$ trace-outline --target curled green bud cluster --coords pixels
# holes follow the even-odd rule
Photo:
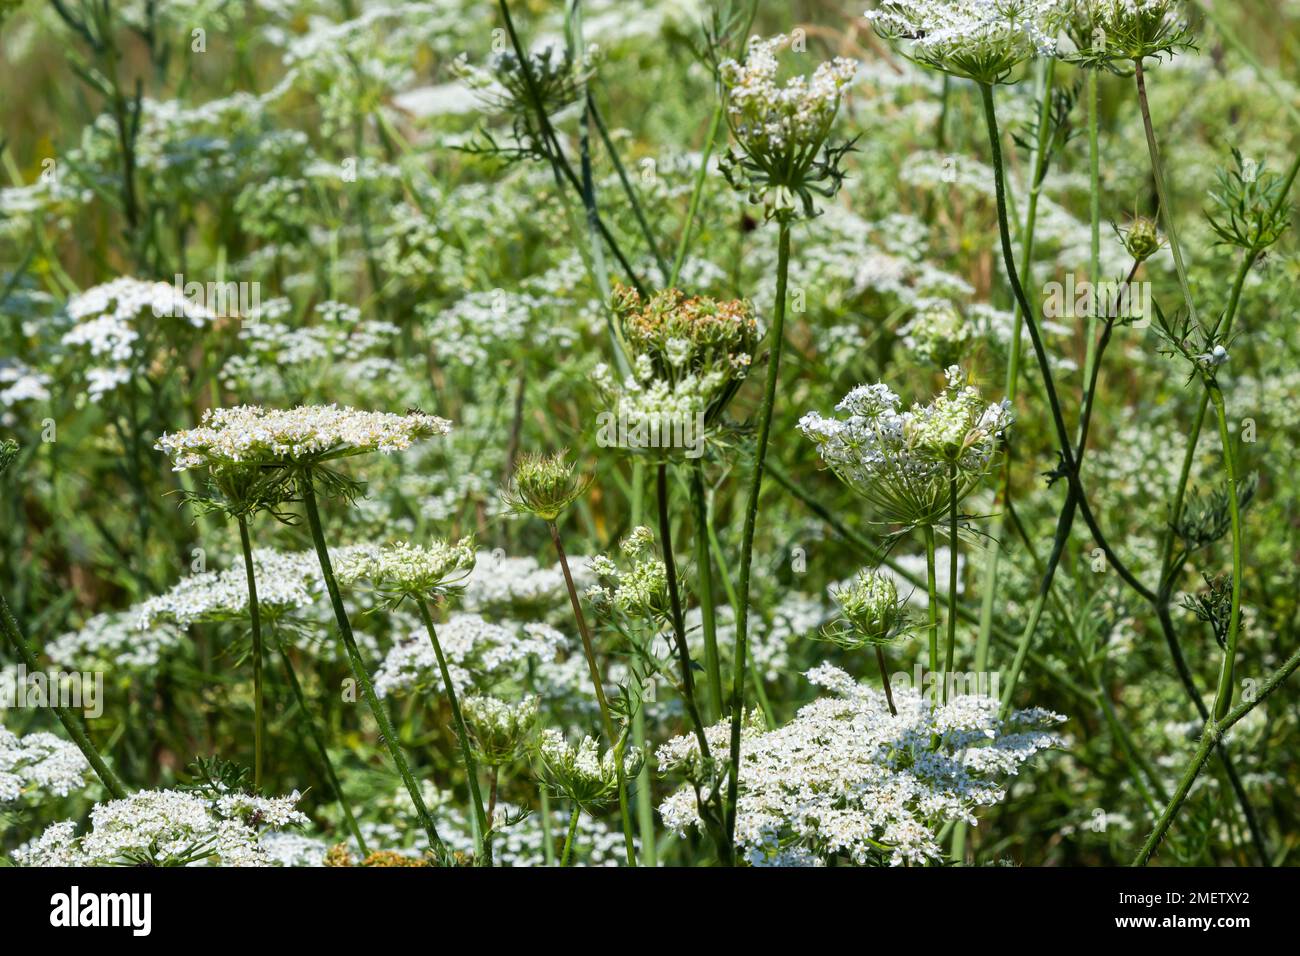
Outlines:
[[[488,767],[501,767],[523,758],[532,743],[537,724],[539,701],[533,696],[514,704],[489,696],[469,696],[462,701],[462,712],[469,730],[471,746],[479,762]]]
[[[848,649],[859,649],[866,646],[881,646],[890,643],[906,630],[908,622],[903,602],[899,598],[895,583],[890,577],[873,570],[863,570],[848,584],[830,589],[830,593],[839,610],[841,619],[823,629],[822,634],[826,639]]]
[[[591,478],[575,475],[575,464],[566,461],[567,450],[561,450],[552,455],[524,454],[518,461],[510,486],[502,495],[502,500],[513,514],[530,514],[553,523],[568,507],[585,494],[591,483]]]
[[[19,451],[19,446],[16,441],[9,439],[5,439],[0,445],[0,475],[2,477],[16,459]]]

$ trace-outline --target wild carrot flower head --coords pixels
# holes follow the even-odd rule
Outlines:
[[[73,822],[56,823],[15,856],[21,864],[37,866],[101,866],[124,865],[170,866],[196,865],[263,866],[271,862],[258,840],[264,830],[308,824],[308,817],[293,808],[300,796],[296,792],[286,797],[268,798],[233,792],[221,795],[175,790],[141,791],[123,799],[98,804],[90,813],[90,830],[78,836]]]
[[[826,639],[849,649],[888,644],[904,630],[907,624],[905,602],[900,601],[895,583],[891,577],[872,570],[862,570],[850,583],[831,589],[831,596],[839,610],[840,620],[823,629],[822,634]]]
[[[1065,718],[1037,709],[1016,711],[1001,719],[996,698],[963,694],[935,707],[916,689],[895,690],[897,716],[890,715],[885,696],[828,664],[808,672],[808,679],[830,693],[804,707],[789,724],[771,731],[750,733],[741,752],[740,788],[735,834],[738,847],[752,865],[819,865],[835,857],[847,857],[855,863],[921,863],[940,858],[938,834],[946,822],[962,820],[974,825],[976,809],[997,804],[1005,798],[1003,783],[1037,753],[1061,743],[1048,729]],[[694,788],[684,785],[658,807],[665,824],[680,833],[702,824]],[[698,752],[694,734],[666,742],[656,753],[661,768],[690,764]]]
[[[375,451],[390,453],[406,449],[418,440],[448,434],[451,426],[447,420],[417,411],[400,414],[364,411],[332,404],[320,406],[300,406],[289,410],[271,409],[248,405],[207,410],[199,427],[161,436],[154,446],[172,457],[176,472],[203,465],[215,470],[242,465],[267,466],[307,466]]]
[[[751,37],[743,62],[728,58],[719,65],[719,77],[725,92],[729,125],[742,153],[725,156],[720,168],[734,188],[750,193],[750,201],[764,203],[769,218],[795,215],[797,201],[802,204],[804,216],[815,216],[812,192],[827,197],[835,195],[844,176],[838,165],[849,145],[822,151],[836,115],[842,92],[856,75],[857,62],[841,57],[818,65],[811,78],[802,75],[791,78],[782,86],[777,83],[778,52],[791,41],[785,34],[769,38]]]
[[[562,450],[552,455],[524,454],[518,460],[510,486],[502,495],[504,502],[514,514],[530,514],[549,522],[553,521],[586,492],[592,479],[576,475],[574,463],[566,461],[567,450]]]
[[[20,737],[0,726],[0,805],[27,797],[65,796],[72,791],[82,789],[90,766],[78,747],[48,732],[33,732]]]
[[[540,747],[540,755],[546,778],[558,795],[571,800],[588,813],[598,810],[617,796],[618,768],[613,749],[601,754],[598,742],[589,735],[576,746],[571,745],[559,730],[548,728],[543,734]],[[626,777],[633,777],[639,772],[643,759],[641,752],[635,748],[630,748],[623,754],[623,770]]]
[[[944,299],[928,299],[917,303],[916,314],[900,332],[903,343],[918,361],[941,368],[947,368],[963,359],[973,337],[972,325],[951,301]]]
[[[883,384],[855,387],[836,407],[843,418],[827,418],[811,411],[800,420],[798,429],[816,444],[822,459],[848,486],[875,506],[882,522],[914,526],[939,522],[951,503],[951,482],[955,477],[958,500],[971,491],[988,470],[1010,421],[1009,402],[987,404],[967,381],[961,369],[953,365],[947,371],[948,387],[927,405],[914,404],[910,410],[902,411],[900,397]]]
[[[500,767],[522,758],[533,741],[538,716],[539,702],[536,697],[528,697],[514,704],[489,696],[470,695],[463,700],[461,706],[470,734],[472,748],[481,763],[489,767]]]
[[[1076,48],[1064,58],[1085,65],[1119,71],[1132,68],[1132,62],[1154,57],[1172,56],[1193,47],[1194,37],[1185,17],[1182,0],[1069,0],[1068,33]]]
[[[689,297],[675,289],[658,292],[646,299],[632,289],[619,286],[614,293],[613,306],[633,363],[630,375],[616,383],[607,366],[599,366],[594,375],[595,384],[609,399],[621,430],[619,440],[601,439],[602,444],[619,444],[630,448],[685,449],[688,458],[702,455],[706,429],[718,419],[747,376],[760,340],[760,327],[749,304],[743,300],[717,300],[707,297]]]
[[[666,565],[656,551],[653,534],[647,527],[636,527],[621,543],[620,548],[625,561],[622,566],[603,554],[598,556],[591,562],[591,570],[597,575],[599,583],[587,589],[586,596],[595,606],[598,613],[612,612],[653,621],[665,619],[670,610]]]
[[[476,555],[471,538],[465,537],[454,543],[436,539],[427,546],[402,542],[370,552],[354,553],[342,559],[336,571],[337,579],[345,585],[368,581],[376,591],[394,603],[400,603],[404,598],[435,599],[456,591],[475,566]]]
[[[1056,38],[1063,25],[1067,0],[883,0],[879,7],[864,14],[883,38],[903,42],[905,55],[923,65],[960,77],[987,84],[1005,83],[1018,66],[1040,55],[1052,56],[1056,51]]]

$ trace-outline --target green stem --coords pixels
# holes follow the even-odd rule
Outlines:
[[[343,643],[355,678],[378,726],[381,737],[407,790],[432,850],[444,865],[451,859],[446,847],[440,838],[412,773],[402,752],[390,719],[375,692],[367,670],[361,657],[332,567],[320,519],[311,468],[303,469],[299,484],[314,545],[336,619],[337,630]]]
[[[70,710],[61,706],[54,706],[55,713],[74,743],[78,747],[109,793],[116,799],[125,799],[128,794],[126,787],[106,763]],[[30,673],[40,672],[40,667],[36,655],[24,637],[18,624],[12,614],[4,596],[0,593],[0,626],[20,657],[24,665]]]
[[[560,867],[566,867],[569,865],[576,838],[577,827],[580,810],[578,806],[575,805],[571,813],[567,836],[560,862]]]
[[[668,288],[675,288],[688,252],[692,235],[692,229],[698,210],[708,172],[708,167],[713,145],[722,119],[724,107],[720,98],[714,110],[702,149],[700,166],[697,171],[685,223],[676,252]]]
[[[1300,650],[1297,650],[1285,663],[1271,674],[1260,687],[1256,696],[1250,700],[1244,700],[1220,719],[1211,719],[1207,723],[1200,742],[1171,799],[1133,862],[1133,866],[1143,866],[1147,864],[1172,824],[1191,788],[1225,731],[1232,726],[1279,688],[1300,665]]]
[[[949,571],[947,621],[947,641],[945,661],[945,677],[944,698],[946,702],[947,675],[952,674],[954,663],[957,615],[958,555],[958,487],[955,463],[950,468],[949,492],[950,498],[949,531]]]
[[[689,717],[703,758],[707,761],[711,756],[703,721],[696,698],[692,663],[686,638],[684,619],[673,552],[666,466],[660,462],[656,472],[656,490],[660,541],[670,602],[671,621],[675,646],[682,674],[682,691]]]
[[[1197,312],[1191,291],[1166,184],[1150,111],[1142,59],[1135,59],[1135,79],[1153,176],[1160,208],[1160,213],[1167,235],[1181,289],[1193,324],[1198,322]]]
[[[471,750],[469,733],[445,658],[426,600],[422,596],[414,601],[433,647],[452,713],[478,826],[477,837],[477,863],[486,867],[492,865],[488,835],[490,824],[484,809],[478,777],[478,769]]]
[[[363,857],[369,855],[369,850],[356,820],[346,800],[322,735],[311,712],[308,708],[306,699],[287,648],[280,640],[279,649],[287,680],[297,704],[301,712],[309,734],[321,759],[326,776],[333,790],[349,831],[357,842],[358,848]]]
[[[747,636],[753,544],[766,455],[780,367],[780,361],[784,337],[784,325],[790,252],[790,221],[783,217],[779,224],[776,297],[769,349],[769,360],[763,400],[760,410],[754,461],[742,533],[736,623],[730,740],[730,763],[725,820],[727,854],[733,853],[739,781],[740,752],[747,648]]]
[[[262,638],[260,612],[248,524],[245,516],[241,515],[237,517],[246,574],[252,639],[252,656],[254,680],[254,741],[255,755],[254,788],[260,792],[263,780],[264,750],[263,642]]]
[[[616,733],[591,637],[580,603],[558,529],[554,521],[547,521],[548,526],[563,572],[572,608],[579,630],[585,656],[600,711],[603,729],[610,746],[615,752],[618,780],[617,784],[620,808],[623,824],[626,852],[634,864],[635,854],[628,812],[626,778],[621,757],[621,737]]]
[[[928,666],[933,680],[940,680],[938,635],[939,625],[939,602],[937,588],[935,531],[928,525],[923,529],[926,553],[928,622]],[[936,690],[935,698],[937,702],[940,692]]]
[[[716,630],[716,619],[713,597],[713,583],[708,531],[708,514],[703,473],[702,459],[698,458],[691,463],[690,490],[696,528],[695,538],[697,570],[699,581],[698,595],[700,599],[705,656],[705,667],[709,693],[707,719],[710,723],[722,715],[723,695]]]
[[[652,796],[652,785],[649,761],[643,761],[636,780],[635,798],[638,827],[641,839],[642,865],[653,867],[657,864],[657,853]],[[631,525],[638,528],[643,522],[644,463],[636,459],[632,466],[630,501]],[[632,715],[632,732],[634,745],[644,754],[647,742],[645,706],[643,700]]]
[[[572,608],[578,628],[595,695],[598,703],[602,727],[611,748],[617,744],[618,736],[615,731],[599,667],[596,660],[592,639],[580,604],[558,528],[553,520],[547,523],[563,572]]]
[[[1215,407],[1223,453],[1224,467],[1228,488],[1232,543],[1232,585],[1229,629],[1225,645],[1222,664],[1213,713],[1216,720],[1223,720],[1231,705],[1236,652],[1240,628],[1243,565],[1242,556],[1242,530],[1235,456],[1229,432],[1225,405],[1222,393],[1217,383],[1212,378],[1207,384],[1211,400]]]

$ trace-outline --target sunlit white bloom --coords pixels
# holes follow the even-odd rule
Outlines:
[[[490,682],[511,672],[512,667],[533,658],[540,661],[550,661],[569,643],[567,638],[554,628],[541,622],[517,623],[493,623],[476,614],[454,613],[436,629],[457,694],[473,688],[476,682]],[[421,627],[396,642],[385,658],[374,679],[376,692],[381,696],[418,686],[440,688],[442,683],[435,653],[426,633]]]
[[[817,864],[841,855],[855,862],[924,863],[939,858],[938,830],[947,822],[976,823],[975,810],[1000,802],[1006,796],[1002,783],[1035,754],[1061,742],[1046,729],[1065,718],[1037,709],[1018,711],[1000,720],[996,698],[961,695],[936,708],[915,689],[895,689],[896,716],[891,716],[884,694],[858,683],[836,667],[821,665],[808,673],[809,680],[832,693],[802,708],[788,725],[766,733],[752,726],[743,734],[736,840],[752,865]],[[684,786],[659,805],[665,824],[680,832],[700,824],[694,790]],[[688,767],[697,751],[694,734],[671,740],[656,752],[661,771]],[[725,745],[726,723],[710,729],[710,746]]]
[[[1056,53],[1057,35],[1063,28],[1069,0],[883,0],[879,7],[863,14],[884,38],[905,41],[909,55],[927,66],[982,83],[1002,83],[1018,65],[1039,55],[1050,56]]]
[[[86,773],[91,769],[85,758],[75,745],[47,732],[33,732],[20,737],[0,726],[0,804],[17,800],[22,797],[63,796],[84,786]]]
[[[259,832],[267,828],[308,824],[308,817],[292,808],[299,795],[270,799],[230,794],[212,800],[197,793],[165,790],[137,792],[129,797],[100,804],[91,811],[89,828],[78,837],[74,822],[56,823],[45,830],[41,836],[13,853],[16,861],[28,866],[191,865],[252,866],[269,865],[271,861],[259,845]]]
[[[938,520],[952,499],[950,483],[956,481],[958,498],[969,492],[988,469],[1011,419],[1009,402],[986,404],[958,366],[947,368],[948,388],[927,405],[914,404],[910,410],[901,411],[901,398],[882,383],[856,386],[836,407],[844,418],[828,418],[811,411],[800,420],[797,428],[817,445],[821,458],[846,484],[876,506],[883,521],[905,524],[924,524]]]
[[[238,464],[265,465],[310,464],[372,451],[390,453],[406,449],[416,440],[448,434],[452,425],[447,420],[420,412],[400,414],[364,411],[332,404],[321,406],[300,406],[290,410],[270,409],[249,405],[207,410],[200,427],[161,436],[154,447],[173,457],[174,470],[181,471],[201,465],[217,468]]]

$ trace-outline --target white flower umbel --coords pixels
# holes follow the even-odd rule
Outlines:
[[[0,726],[0,805],[23,798],[62,797],[84,786],[89,764],[75,745],[47,732],[33,732],[20,737]]]
[[[573,801],[575,805],[590,813],[617,797],[619,780],[616,751],[611,749],[601,754],[596,738],[587,735],[577,746],[570,744],[559,730],[549,727],[543,734],[539,753],[547,779],[558,795]],[[642,762],[642,754],[634,748],[630,748],[623,754],[623,768],[625,777],[632,778],[638,773]]]
[[[143,330],[142,323],[171,322],[194,328],[201,328],[215,320],[209,309],[191,303],[172,285],[162,282],[147,282],[128,277],[122,277],[78,293],[68,301],[66,311],[76,324],[63,336],[62,343],[89,355],[90,364],[86,366],[87,390],[93,401],[132,379],[133,367],[144,358],[137,353]]]
[[[89,618],[80,629],[63,634],[48,643],[45,650],[50,661],[55,667],[69,671],[141,674],[154,670],[165,655],[179,649],[183,643],[181,633],[156,616],[143,626],[134,611],[122,612],[106,612]]]
[[[201,572],[182,579],[167,592],[148,599],[139,606],[137,627],[143,630],[156,628],[165,621],[185,628],[196,623],[247,618],[249,601],[245,568],[240,567]],[[259,606],[263,615],[275,617],[292,613],[314,605],[326,589],[315,551],[287,552],[259,548],[252,551]],[[330,549],[331,560],[338,565],[350,565],[369,560],[377,550],[375,546],[362,544]]]
[[[935,708],[915,688],[894,692],[898,715],[891,716],[884,695],[854,681],[848,674],[827,664],[808,672],[809,680],[833,693],[803,707],[787,726],[765,733],[750,729],[743,749],[735,840],[752,865],[817,865],[840,856],[859,864],[923,863],[939,859],[938,830],[951,820],[976,824],[975,809],[999,803],[1006,796],[1002,783],[1036,753],[1061,744],[1047,729],[1065,718],[1039,709],[1017,711],[999,720],[997,699],[980,696],[959,696]],[[659,805],[665,824],[679,832],[700,824],[694,789],[685,785]],[[668,742],[656,753],[661,770],[689,764],[697,745],[693,734]]]
[[[308,465],[375,451],[389,453],[409,448],[416,440],[448,434],[452,425],[447,420],[420,412],[398,414],[357,410],[332,404],[323,406],[301,406],[290,410],[268,409],[257,406],[239,406],[207,410],[198,428],[163,435],[154,446],[172,457],[176,472],[203,465],[216,469],[241,465]]]
[[[956,365],[947,370],[948,388],[927,405],[901,411],[901,398],[883,384],[857,386],[835,407],[845,418],[827,418],[811,411],[798,424],[799,430],[816,444],[822,460],[854,491],[874,505],[882,522],[916,526],[939,523],[950,503],[950,479],[957,478],[959,499],[971,490],[987,471],[1011,421],[1009,402],[986,403]]]
[[[533,658],[542,662],[554,660],[558,652],[570,642],[563,634],[545,623],[505,624],[492,623],[477,614],[454,613],[438,629],[439,639],[447,659],[449,672],[457,692],[510,675],[512,667]],[[442,686],[435,653],[423,629],[413,630],[407,638],[396,642],[375,675],[375,691],[381,696],[419,686]]]
[[[1055,56],[1058,35],[1064,26],[1070,0],[884,0],[878,7],[863,14],[883,38],[904,42],[906,55],[922,64],[953,75],[988,84],[1004,83],[1018,66],[1038,55]]]
[[[500,767],[522,757],[533,739],[540,704],[536,697],[527,697],[515,704],[490,696],[467,696],[463,702],[463,710],[475,754],[483,765],[490,767]]]
[[[831,131],[843,91],[856,75],[857,62],[841,57],[818,65],[811,78],[795,75],[782,86],[775,81],[779,67],[777,53],[791,41],[788,35],[779,35],[769,38],[751,37],[743,62],[728,59],[719,64],[718,75],[725,92],[729,126],[743,155],[728,154],[720,162],[721,170],[734,188],[748,192],[751,202],[764,203],[768,216],[787,219],[801,207],[803,215],[811,219],[815,214],[812,192],[828,198],[836,194],[843,176],[838,164],[848,146],[822,150]]]
[[[258,843],[261,830],[309,823],[307,816],[293,809],[299,794],[270,799],[232,793],[211,799],[196,793],[166,790],[139,792],[127,798],[97,805],[91,812],[90,829],[78,837],[74,822],[55,823],[34,841],[14,852],[15,861],[28,866],[197,865],[247,866],[268,865],[272,862]]]
[[[443,540],[435,540],[427,546],[402,542],[367,553],[357,553],[339,562],[335,570],[340,583],[347,585],[366,580],[381,594],[396,602],[406,596],[421,598],[434,598],[456,587],[473,569],[477,558],[470,538],[463,538],[454,544]]]

